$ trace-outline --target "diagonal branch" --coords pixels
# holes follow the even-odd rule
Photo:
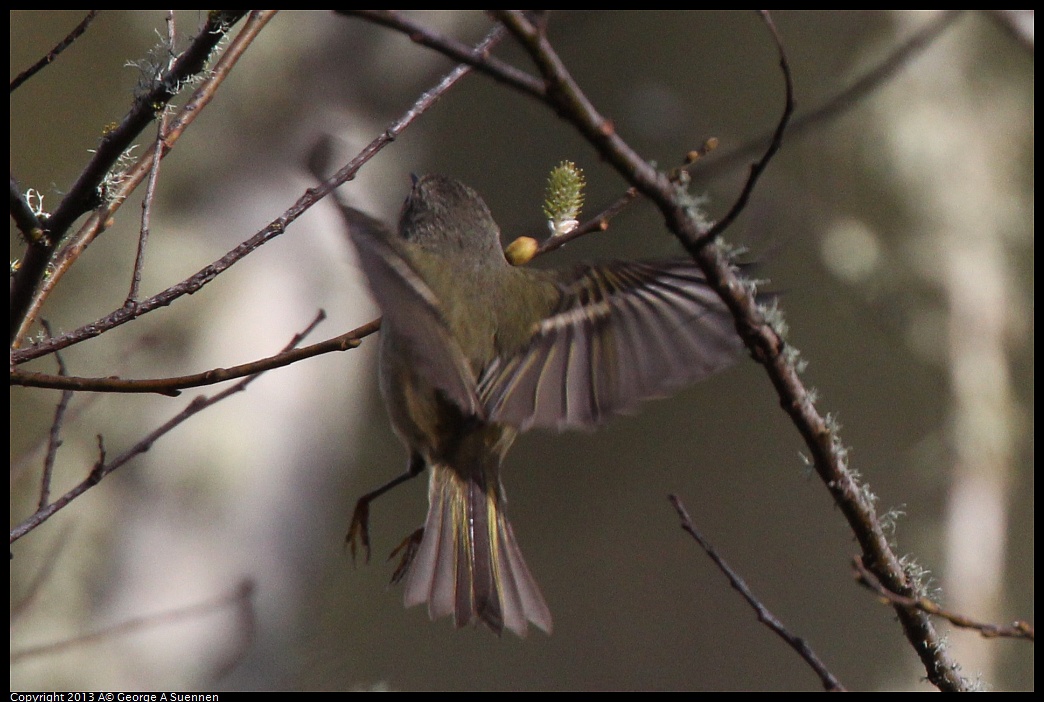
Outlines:
[[[90,23],[96,18],[98,10],[90,10],[81,22],[61,41],[50,51],[30,67],[14,78],[9,85],[12,93],[31,77],[54,61],[66,49],[85,32]]]
[[[724,560],[717,551],[694,525],[684,505],[676,495],[669,495],[668,498],[680,518],[681,528],[693,538],[725,575],[733,588],[743,597],[755,612],[759,620],[775,633],[800,655],[819,677],[825,691],[846,691],[845,687],[830,671],[805,640],[791,633],[754,594],[746,583]]]
[[[477,53],[475,49],[453,39],[434,33],[424,26],[409,19],[398,11],[390,10],[336,10],[339,14],[358,17],[399,32],[417,44],[433,49],[456,61],[468,65],[502,83],[508,85],[539,99],[544,98],[544,85],[542,81],[507,63],[485,53]]]

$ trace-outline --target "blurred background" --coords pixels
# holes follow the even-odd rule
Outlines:
[[[376,388],[374,337],[356,350],[322,356],[267,373],[242,392],[192,418],[11,548],[11,653],[100,633],[78,644],[11,659],[11,690],[820,689],[817,677],[763,626],[678,524],[667,493],[679,495],[696,524],[767,606],[851,689],[931,689],[892,612],[852,580],[850,559],[859,551],[842,517],[801,457],[803,446],[761,368],[746,358],[725,373],[590,434],[528,433],[507,458],[504,480],[516,536],[556,618],[553,636],[535,631],[525,640],[429,621],[422,608],[404,610],[384,556],[424,520],[427,480],[418,479],[376,502],[372,515],[373,562],[355,568],[343,542],[356,498],[403,470],[406,455],[387,423]],[[966,12],[871,93],[788,136],[741,219],[725,234],[781,295],[791,343],[801,351],[820,410],[837,418],[853,464],[877,496],[880,513],[895,511],[895,550],[926,570],[944,606],[990,623],[1034,618],[1033,457],[1033,49],[993,14]],[[272,21],[162,165],[142,288],[152,295],[195,273],[276,218],[312,184],[303,164],[316,139],[332,136],[339,169],[453,66],[452,62],[384,28],[323,12],[285,12]],[[723,167],[728,154],[775,127],[784,91],[773,44],[757,15],[737,12],[562,12],[552,14],[549,36],[592,101],[641,155],[668,169],[711,136],[721,145],[693,175],[712,218],[725,214],[742,183],[750,156]],[[329,317],[305,343],[336,336],[374,318],[375,310],[334,208],[325,201],[199,293],[62,353],[71,375],[155,378],[230,366],[275,354],[323,308]],[[393,221],[414,173],[441,172],[461,179],[484,195],[506,238],[545,234],[541,204],[547,171],[564,158],[580,164],[588,177],[587,217],[622,193],[627,185],[552,111],[476,73],[468,77],[341,189],[355,207]],[[11,173],[22,188],[36,188],[52,209],[75,179],[105,128],[128,111],[144,60],[166,35],[163,11],[104,12],[60,59],[11,95]],[[794,72],[799,116],[821,107],[942,16],[932,12],[790,12],[774,14]],[[69,405],[52,496],[80,482],[97,458],[97,434],[115,456],[184,408],[200,390],[178,397],[78,394]],[[80,327],[123,305],[135,252],[143,187],[55,291],[43,313],[57,333]],[[11,525],[35,511],[45,442],[60,393],[11,387]],[[581,260],[654,257],[681,252],[652,206],[639,203],[603,233],[579,240],[535,265],[564,267]],[[981,637],[937,621],[965,675],[995,690],[1034,688],[1032,644]],[[11,11],[11,77],[45,54],[82,19],[82,11]],[[484,13],[461,11],[410,15],[432,29],[474,45],[491,26]],[[196,34],[202,15],[177,12],[179,48]],[[533,71],[509,38],[496,54]],[[248,581],[255,587],[247,607],[232,596]],[[12,224],[11,260],[24,252]],[[53,357],[26,366],[55,373]]]

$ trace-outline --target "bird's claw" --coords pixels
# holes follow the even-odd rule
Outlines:
[[[357,551],[360,547],[365,553],[365,562],[369,563],[371,553],[368,524],[369,514],[369,503],[361,499],[356,505],[349,530],[345,540],[351,552],[353,563],[356,563]]]
[[[392,575],[391,583],[396,584],[400,582],[407,572],[418,550],[424,532],[424,528],[418,528],[404,539],[389,555],[388,560],[392,560],[397,554],[402,554],[398,565]]]

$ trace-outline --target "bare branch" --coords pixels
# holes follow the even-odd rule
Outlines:
[[[71,377],[63,375],[52,375],[34,372],[11,371],[9,384],[74,391],[124,393],[155,393],[174,397],[179,395],[185,388],[201,387],[256,374],[288,365],[312,357],[332,352],[343,351],[359,346],[361,339],[374,333],[379,329],[380,319],[372,321],[344,334],[304,348],[290,350],[270,357],[228,368],[219,368],[185,376],[155,379],[124,379],[117,377],[95,378]]]
[[[691,536],[725,575],[733,588],[743,597],[755,612],[759,621],[763,623],[781,638],[800,655],[819,677],[826,691],[847,691],[819,658],[804,639],[789,632],[786,628],[754,594],[739,575],[729,566],[708,541],[694,526],[683,503],[676,495],[669,495],[668,499],[674,507],[681,521],[681,528]]]
[[[55,415],[48,436],[48,440],[41,479],[40,497],[38,503],[38,508],[44,508],[49,501],[50,485],[58,449],[62,443],[60,435],[67,408],[73,394],[69,391],[64,391],[56,408]],[[59,367],[59,377],[67,376],[67,369],[60,353],[56,353],[55,357]],[[41,320],[47,335],[51,335],[50,324],[45,320]]]
[[[26,81],[38,72],[51,63],[66,49],[85,32],[88,26],[97,16],[98,10],[90,10],[81,22],[61,41],[50,51],[29,68],[18,75],[10,84],[10,89],[12,93]]]
[[[144,260],[144,255],[147,244],[151,223],[151,211],[158,179],[160,163],[164,153],[165,145],[164,141],[167,119],[167,113],[165,109],[160,114],[157,125],[157,135],[155,144],[153,148],[153,156],[144,198],[142,202],[142,218],[135,261],[132,273],[132,280],[125,306],[133,305],[137,302]],[[176,37],[174,21],[174,10],[168,10],[167,24],[168,30],[167,42],[172,58],[168,70],[172,67]]]
[[[916,56],[931,46],[962,14],[964,10],[953,10],[944,12],[898,46],[877,64],[853,81],[850,85],[811,110],[797,114],[786,127],[786,135],[796,135],[839,116],[860,104],[876,90],[882,87],[901,70],[910,64]],[[762,153],[773,137],[773,133],[766,133],[750,140],[691,171],[694,183],[707,181],[723,172]]]
[[[431,31],[425,26],[412,21],[397,11],[385,10],[337,10],[338,14],[358,17],[402,33],[411,41],[435,50],[454,60],[470,66],[500,82],[508,85],[539,99],[543,99],[545,91],[543,82],[507,63],[487,54],[479,53],[467,45]]]
[[[765,11],[760,11],[761,17],[769,29],[780,57],[780,67],[784,82],[785,94],[784,109],[766,149],[758,161],[751,165],[748,177],[740,193],[728,212],[695,242],[696,247],[702,247],[703,243],[713,241],[732,224],[746,206],[757,182],[771,160],[781,147],[783,136],[794,110],[793,80],[781,39],[769,13]],[[694,252],[689,247],[690,253]]]
[[[976,630],[985,638],[1013,638],[1034,641],[1034,627],[1026,621],[1018,620],[1009,625],[1001,625],[978,622],[966,616],[946,610],[926,596],[910,597],[893,592],[887,588],[868,570],[859,557],[855,557],[852,562],[857,582],[880,595],[886,603],[909,610],[917,610],[933,615],[943,617],[956,626]]]

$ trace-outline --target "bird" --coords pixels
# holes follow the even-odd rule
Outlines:
[[[408,451],[407,471],[358,500],[347,537],[353,552],[360,545],[369,556],[369,504],[380,495],[427,470],[429,507],[424,525],[394,551],[403,555],[393,580],[403,582],[405,606],[426,604],[432,620],[451,615],[457,627],[480,623],[499,635],[504,628],[524,638],[530,624],[550,635],[553,625],[551,611],[522,555],[507,515],[500,466],[519,433],[534,428],[564,430],[596,428],[615,415],[634,413],[642,401],[663,396],[730,366],[744,348],[731,314],[691,258],[585,263],[566,270],[546,270],[509,264],[502,247],[499,228],[481,196],[465,184],[445,175],[415,176],[395,230],[359,211],[341,204],[363,272],[382,315],[379,356],[379,385],[392,426]]]

